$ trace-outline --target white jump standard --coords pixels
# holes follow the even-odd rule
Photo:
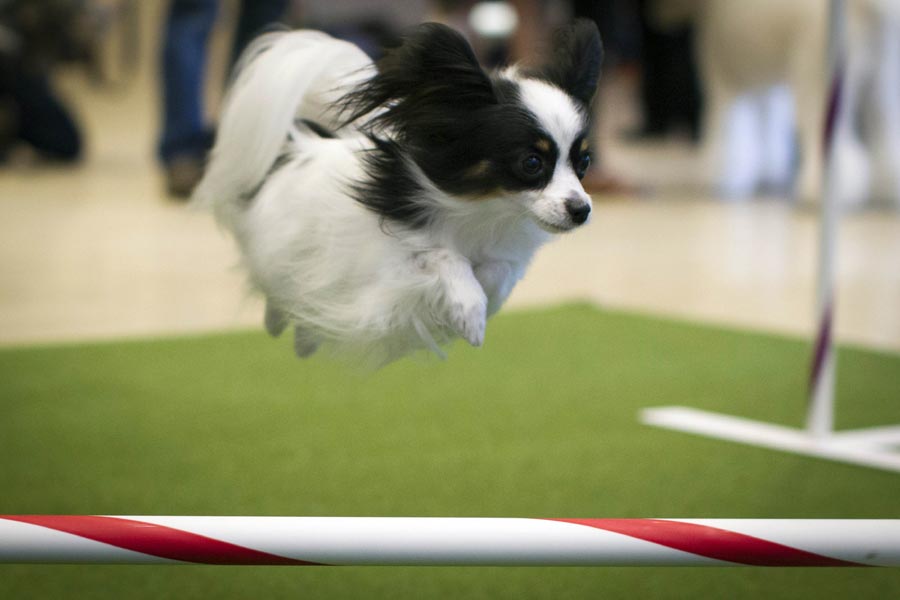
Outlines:
[[[900,520],[637,519],[434,518],[297,517],[86,516],[0,515],[0,563],[202,564],[239,565],[368,565],[567,566],[900,566]]]
[[[809,396],[805,428],[799,429],[681,406],[646,408],[639,418],[646,424],[756,446],[900,473],[900,425],[880,426],[866,429],[834,431],[834,416],[836,361],[833,331],[835,304],[837,239],[839,211],[836,159],[833,149],[839,138],[852,128],[852,117],[841,106],[845,57],[844,46],[845,29],[843,0],[830,0],[830,18],[828,60],[831,75],[823,137],[826,168],[823,174],[823,196],[820,222],[816,333],[809,384]]]

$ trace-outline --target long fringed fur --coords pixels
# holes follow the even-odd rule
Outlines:
[[[376,67],[357,47],[313,31],[269,33],[250,46],[227,95],[211,160],[195,195],[196,202],[210,206],[236,239],[252,287],[266,297],[265,328],[274,335],[293,325],[295,353],[304,357],[321,347],[376,367],[421,348],[442,354],[441,346],[459,336],[475,346],[483,342],[486,319],[499,309],[527,267],[535,250],[555,232],[571,230],[585,221],[590,202],[571,163],[586,153],[581,141],[587,118],[563,89],[550,84],[483,72],[463,37],[440,25],[419,26]],[[540,152],[547,167],[540,177],[524,171],[523,163]],[[571,206],[581,208],[577,221]]]
[[[253,42],[240,59],[224,102],[216,139],[205,174],[194,194],[194,201],[214,208],[218,218],[228,224],[233,211],[241,207],[241,200],[259,187],[280,154],[294,151],[296,144],[288,144],[289,136],[296,142],[308,134],[294,125],[305,118],[337,132],[341,129],[340,116],[332,109],[347,91],[371,76],[374,69],[370,59],[354,44],[337,40],[317,31],[269,32]]]
[[[353,185],[365,185],[364,162],[388,157],[335,110],[346,91],[373,74],[373,64],[357,47],[316,32],[271,32],[255,42],[243,57],[227,96],[209,166],[195,193],[194,201],[212,207],[220,222],[235,234],[252,287],[267,298],[267,328],[276,335],[289,324],[294,325],[298,353],[313,352],[318,346],[376,367],[420,347],[441,354],[440,347],[452,337],[449,325],[441,317],[439,282],[435,274],[408,262],[408,245],[398,246],[379,216],[347,195]],[[337,139],[326,139],[301,123],[305,118],[338,133]],[[411,247],[429,248],[427,241],[411,241]]]

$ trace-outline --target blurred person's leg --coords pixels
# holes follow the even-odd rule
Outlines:
[[[641,74],[640,91],[643,113],[643,123],[633,135],[638,138],[663,136],[683,126],[695,142],[699,138],[700,93],[693,47],[693,28],[689,21],[661,25],[655,13],[658,9],[658,3],[651,0],[642,0],[637,4],[641,37]]]
[[[876,59],[874,63],[873,117],[875,124],[873,147],[873,167],[875,171],[874,192],[876,200],[894,201],[900,209],[900,15],[888,15],[880,20],[877,26],[880,30],[876,42]]]
[[[653,24],[648,12],[647,0],[645,0],[638,3],[641,37],[641,52],[640,59],[641,69],[640,88],[643,122],[633,134],[637,138],[647,138],[659,137],[668,133],[672,118],[672,107],[676,93],[670,86],[670,54],[674,47],[669,33],[659,31]]]
[[[24,69],[17,69],[15,75],[9,79],[9,89],[3,90],[10,101],[6,103],[11,113],[12,138],[26,142],[46,158],[62,161],[74,161],[81,157],[82,149],[82,139],[77,125],[69,111],[53,91],[45,74],[31,73]]]
[[[798,32],[794,42],[796,46],[789,54],[789,79],[793,90],[799,138],[801,163],[795,186],[795,195],[801,202],[816,203],[821,199],[823,167],[823,129],[829,82],[825,53],[827,45],[827,9],[810,14],[807,28]],[[855,105],[855,100],[846,96],[842,100],[845,106]],[[853,69],[848,67],[846,74],[849,78]],[[844,90],[857,87],[848,84]]]
[[[781,197],[790,194],[795,162],[795,124],[796,118],[793,112],[793,100],[790,88],[785,85],[779,85],[760,95],[762,151],[761,156],[761,181],[764,192]]]
[[[266,27],[279,21],[283,16],[288,5],[288,0],[243,0],[240,5],[240,14],[234,40],[232,58],[232,64],[235,63],[240,54],[253,38],[262,32]]]
[[[627,63],[634,53],[634,42],[638,34],[634,12],[634,8],[629,0],[572,0],[571,6],[574,17],[593,20],[598,26],[604,47],[603,69],[599,88],[593,104],[594,124],[589,136],[594,160],[582,182],[586,191],[590,193],[621,194],[633,194],[636,190],[635,186],[616,175],[609,172],[604,166],[604,150],[600,139],[598,123],[602,117],[602,93],[616,69],[622,63]]]
[[[163,83],[163,126],[158,150],[159,156],[166,168],[167,183],[170,194],[182,197],[188,196],[202,173],[203,158],[211,143],[213,135],[205,120],[203,112],[203,91],[207,58],[207,42],[217,14],[217,0],[172,0],[166,22],[162,69]]]

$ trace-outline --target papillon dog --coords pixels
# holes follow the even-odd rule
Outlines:
[[[375,63],[354,45],[311,30],[264,34],[246,50],[226,96],[217,137],[206,171],[194,194],[196,202],[209,205],[238,242],[252,288],[266,296],[265,327],[275,337],[292,325],[296,355],[306,357],[321,347],[379,366],[419,349],[429,349],[442,356],[442,346],[459,336],[475,347],[483,343],[487,318],[499,309],[523,275],[537,248],[557,234],[575,229],[589,220],[592,205],[580,182],[591,162],[589,146],[590,107],[599,79],[602,49],[596,24],[581,19],[555,35],[551,59],[541,67],[512,66],[492,73],[484,71],[464,37],[447,26],[427,22],[410,30]]]

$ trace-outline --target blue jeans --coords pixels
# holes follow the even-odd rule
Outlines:
[[[207,59],[207,42],[217,14],[219,0],[172,0],[165,26],[165,36],[162,59],[163,99],[163,123],[157,153],[164,164],[179,156],[204,157],[213,140],[213,129],[206,122],[203,112],[203,90]],[[288,0],[242,0],[232,52],[232,63],[236,60],[242,50],[263,27],[279,19],[283,13]]]

